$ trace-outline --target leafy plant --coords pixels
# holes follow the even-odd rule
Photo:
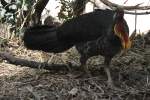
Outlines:
[[[73,1],[71,0],[60,0],[61,8],[59,13],[58,14],[59,19],[62,21],[69,20],[67,19],[73,18]]]

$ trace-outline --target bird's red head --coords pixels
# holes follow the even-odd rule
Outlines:
[[[114,16],[115,23],[114,26],[114,31],[115,35],[117,35],[121,40],[123,49],[129,49],[131,46],[131,42],[129,38],[129,35],[128,28],[127,24],[124,19],[124,11],[119,9],[120,10],[117,10]]]

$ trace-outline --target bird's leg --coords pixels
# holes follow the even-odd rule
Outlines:
[[[83,75],[84,73],[88,75],[88,77],[91,77],[91,74],[86,64],[87,58],[88,57],[83,57],[81,56],[80,60],[82,71],[83,69]]]
[[[42,51],[40,56],[41,60],[40,58],[42,64],[38,67],[41,68],[45,67],[48,63],[50,57],[48,53]]]
[[[105,58],[104,65],[104,69],[107,75],[108,80],[107,83],[108,81],[108,86],[113,87],[114,85],[113,86],[113,81],[111,75],[109,67],[110,67],[111,58]]]
[[[41,62],[45,63],[49,63],[48,62],[50,58],[50,55],[48,53],[41,51],[41,56],[40,54],[41,60]]]
[[[77,78],[83,76],[88,75],[88,77],[91,77],[91,74],[89,70],[88,69],[87,65],[86,64],[87,58],[86,57],[82,57],[81,55],[80,61],[81,65],[82,73],[81,73],[77,76],[75,77]]]
[[[110,72],[109,66],[105,66],[105,68],[104,68],[107,75],[108,80],[107,81],[109,86],[113,86],[113,83],[112,78]]]
[[[121,91],[121,89],[115,86],[112,79],[110,71],[110,67],[109,69],[110,66],[111,58],[105,58],[104,64],[105,64],[104,68],[107,75],[108,81],[107,79],[108,84],[107,82],[109,88],[119,91]]]
[[[83,74],[87,74],[89,78],[90,76],[91,78],[91,74],[89,70],[88,69],[87,65],[85,64],[81,64],[81,67],[83,71]]]

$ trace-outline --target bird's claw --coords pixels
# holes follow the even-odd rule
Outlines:
[[[91,78],[93,76],[91,74],[84,71],[85,72],[82,72],[75,76],[74,78],[78,78],[83,77]]]
[[[112,81],[107,81],[107,87],[113,90],[117,91],[121,91],[121,89],[115,86]]]
[[[107,81],[107,85],[109,88],[113,88],[114,86],[113,82],[110,80]]]

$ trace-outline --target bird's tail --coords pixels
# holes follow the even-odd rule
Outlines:
[[[56,27],[44,26],[33,26],[35,27],[31,27],[25,30],[24,36],[23,38],[24,44],[28,49],[35,50],[41,50],[47,52],[51,52],[55,53],[62,52],[68,49],[68,47],[69,49],[71,45],[66,43],[62,41],[59,41],[56,30],[58,29]]]

